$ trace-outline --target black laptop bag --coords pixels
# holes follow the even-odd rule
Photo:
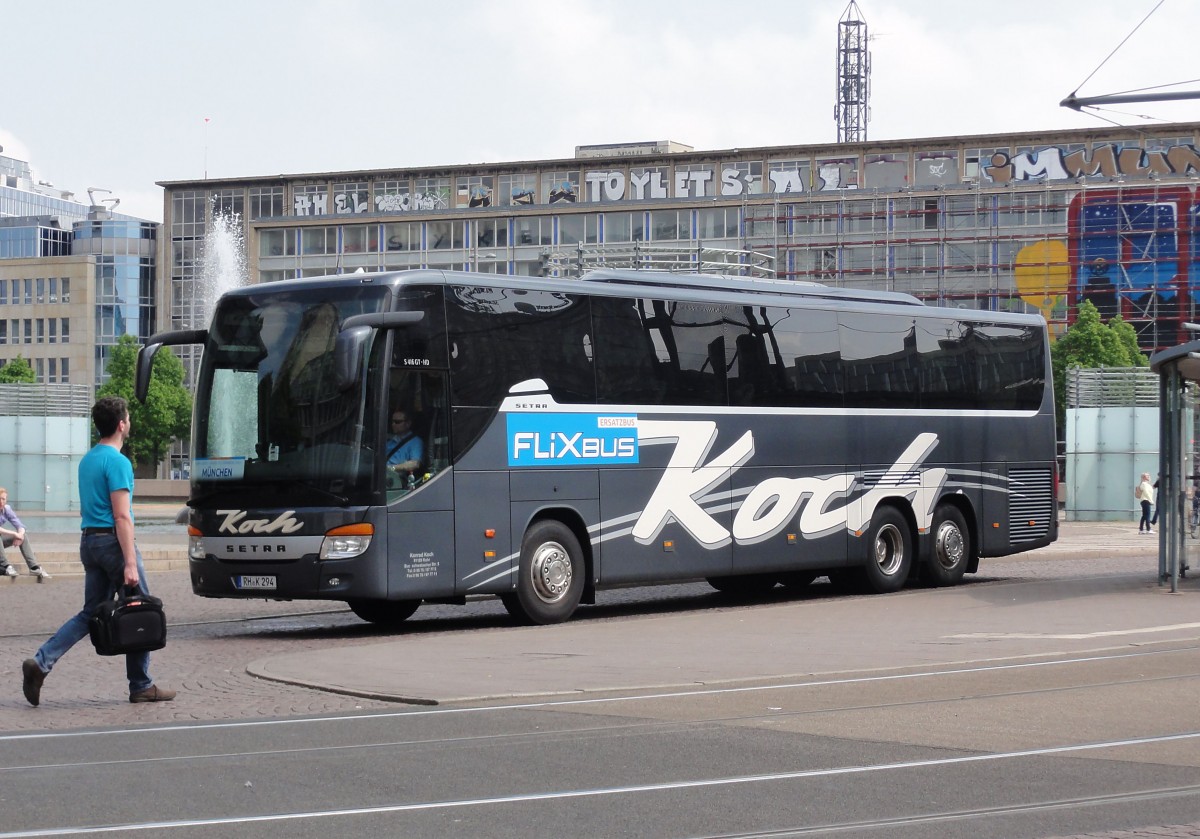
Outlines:
[[[116,591],[113,598],[102,603],[97,607],[89,621],[89,635],[98,654],[108,656],[157,650],[166,645],[166,620],[161,600],[130,586]]]

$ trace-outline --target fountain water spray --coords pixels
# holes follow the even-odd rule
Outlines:
[[[197,285],[197,314],[200,320],[195,326],[202,327],[207,326],[215,309],[216,301],[226,291],[246,285],[248,281],[248,265],[245,246],[244,224],[240,214],[214,211],[209,229],[204,238],[201,268]]]

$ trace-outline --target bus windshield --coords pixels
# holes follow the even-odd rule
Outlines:
[[[362,381],[345,391],[336,388],[334,376],[334,348],[342,320],[354,314],[381,311],[387,289],[372,285],[333,295],[321,288],[259,296],[252,294],[224,298],[214,316],[203,360],[195,410],[193,482],[211,485],[213,491],[233,490],[235,484],[254,491],[266,485],[298,490],[314,502],[346,501],[370,488],[373,461],[362,449],[375,438],[375,412]]]

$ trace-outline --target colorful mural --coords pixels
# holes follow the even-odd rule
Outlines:
[[[1200,197],[1195,189],[1182,186],[1163,186],[1155,188],[1092,189],[1076,193],[1068,207],[1066,239],[1034,242],[1020,250],[1014,264],[1014,279],[1021,298],[1051,319],[1050,312],[1061,311],[1064,301],[1072,314],[1083,299],[1092,302],[1105,320],[1118,314],[1134,327],[1144,350],[1150,351],[1191,339],[1182,323],[1193,320],[1200,297],[1200,273],[1195,234],[1200,224]]]

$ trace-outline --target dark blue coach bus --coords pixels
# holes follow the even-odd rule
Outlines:
[[[202,343],[192,436],[189,563],[193,590],[204,597],[343,600],[367,622],[403,622],[423,601],[464,602],[469,595],[497,594],[514,617],[536,624],[563,621],[603,588],[702,578],[723,592],[805,585],[821,575],[874,592],[894,592],[911,579],[952,586],[982,559],[1045,546],[1057,538],[1054,413],[1046,325],[1039,316],[930,307],[907,295],[708,275],[598,270],[573,280],[417,270],[304,279],[245,287],[222,295],[208,329],[164,333],[151,338],[139,361],[139,390],[158,346]],[[403,471],[388,467],[390,416],[403,410],[420,444],[420,456]]]

